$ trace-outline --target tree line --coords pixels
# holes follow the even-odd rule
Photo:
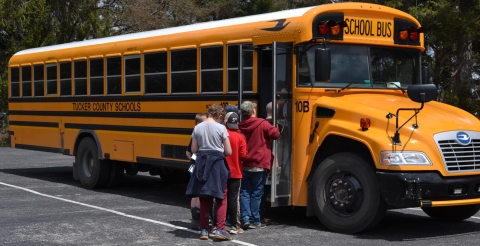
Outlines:
[[[339,0],[173,0],[0,0],[0,112],[8,112],[7,69],[10,56],[21,50],[31,48],[144,31],[257,14],[289,9],[339,2]],[[438,100],[461,108],[475,115],[480,112],[480,99],[477,89],[480,78],[480,0],[368,0],[363,2],[381,4],[401,10],[415,16],[425,29],[425,51],[423,62],[429,66],[432,83],[436,84],[440,91]]]

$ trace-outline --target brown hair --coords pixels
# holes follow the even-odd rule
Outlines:
[[[204,121],[206,117],[207,117],[205,113],[198,113],[197,115],[196,113],[195,120],[196,124],[198,124]]]
[[[217,104],[213,104],[208,108],[207,113],[207,117],[209,117],[215,119],[219,119],[223,114],[223,116],[225,115],[225,111],[223,107],[221,105]]]

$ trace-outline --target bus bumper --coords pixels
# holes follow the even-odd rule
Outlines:
[[[389,208],[424,207],[454,206],[461,205],[480,204],[480,176],[470,176],[446,178],[437,173],[394,173],[377,171],[376,175],[378,180],[381,193],[385,200]]]

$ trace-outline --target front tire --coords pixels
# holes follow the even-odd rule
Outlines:
[[[455,206],[439,207],[425,207],[421,209],[432,218],[440,220],[445,221],[453,222],[460,221],[467,219],[476,214],[480,209],[480,204],[476,204],[472,205]]]
[[[313,179],[314,204],[314,209],[319,220],[328,228],[333,231],[343,233],[357,233],[372,228],[382,219],[386,209],[386,204],[381,196],[375,174],[371,167],[358,154],[352,153],[338,153],[324,160],[315,172]]]
[[[97,147],[95,143],[92,139],[87,137],[82,140],[79,145],[77,153],[75,158],[77,175],[82,185],[86,188],[91,189],[103,187],[107,183],[109,175],[110,168],[109,164],[98,159],[98,154]]]

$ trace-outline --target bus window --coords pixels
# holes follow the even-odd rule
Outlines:
[[[85,60],[81,60],[79,61],[75,61],[74,64],[74,90],[75,90],[74,94],[77,96],[86,96],[87,94],[87,73],[86,62]]]
[[[410,84],[420,83],[420,65],[419,67],[420,52],[416,50],[412,50],[363,46],[343,45],[337,45],[331,44],[327,46],[331,51],[331,77],[330,82],[315,82],[315,87],[337,87],[352,84],[349,88],[369,87],[398,89],[395,85],[397,85],[405,88]],[[310,48],[307,52],[307,60],[299,52],[298,72],[299,82],[299,86],[307,86],[309,81],[306,73],[310,73],[310,80],[314,75],[313,63],[315,48]],[[396,82],[392,87],[390,82]]]
[[[228,92],[238,92],[238,73],[239,65],[238,67],[239,55],[239,45],[232,45],[228,46],[227,53],[227,60],[228,76],[227,74],[228,83],[227,81],[228,87]],[[243,65],[243,91],[246,92],[253,90],[252,82],[253,78],[253,52],[244,52],[243,57],[244,64]]]
[[[35,97],[39,97],[44,96],[44,65],[42,64],[40,65],[35,65],[34,68],[34,95]]]
[[[10,68],[10,79],[11,97],[19,97],[20,95],[20,83],[19,68],[17,67],[13,67],[15,68]]]
[[[197,93],[197,85],[196,81],[197,73],[197,49],[191,49],[187,50],[177,50],[171,51],[171,93],[183,93],[190,92]]]
[[[350,46],[343,46],[341,47],[333,47],[331,50],[331,77],[330,82],[333,83],[351,83],[349,82],[370,83],[369,79],[368,54],[366,47]]]
[[[107,95],[117,95],[121,94],[121,57],[108,57],[107,60]]]
[[[60,95],[63,96],[71,96],[72,94],[72,75],[71,71],[72,65],[71,67],[71,62],[63,62],[61,63],[60,64]]]
[[[311,69],[313,72],[313,66],[314,62],[313,61],[309,61],[307,54],[304,52],[299,52],[297,60],[298,65],[297,63],[298,70],[297,68],[298,76],[298,85],[301,86],[311,85],[311,80],[310,74]]]
[[[419,78],[420,79],[419,73],[420,69],[419,62],[419,51],[414,50],[379,48],[371,48],[371,62],[373,82],[399,82],[401,86],[406,86],[410,84],[420,84]]]
[[[104,93],[103,74],[103,66],[104,62],[103,58],[99,58],[101,59],[91,59],[90,62],[90,95],[103,95]]]
[[[124,87],[125,93],[130,93],[134,92],[139,93],[141,88],[140,83],[140,55],[130,55],[124,57],[125,61],[125,70]]]
[[[32,95],[32,76],[31,78],[32,73],[31,66],[23,66],[21,67],[22,79],[22,97],[31,97]]]
[[[145,94],[167,93],[167,52],[160,52],[158,53],[148,53],[144,55],[144,72],[145,90]]]
[[[201,92],[223,92],[223,47],[205,47],[201,49]]]
[[[57,64],[55,63],[51,64],[47,64],[46,66],[47,70],[47,79],[46,83],[47,87],[47,95],[56,95],[58,91],[57,84]]]

